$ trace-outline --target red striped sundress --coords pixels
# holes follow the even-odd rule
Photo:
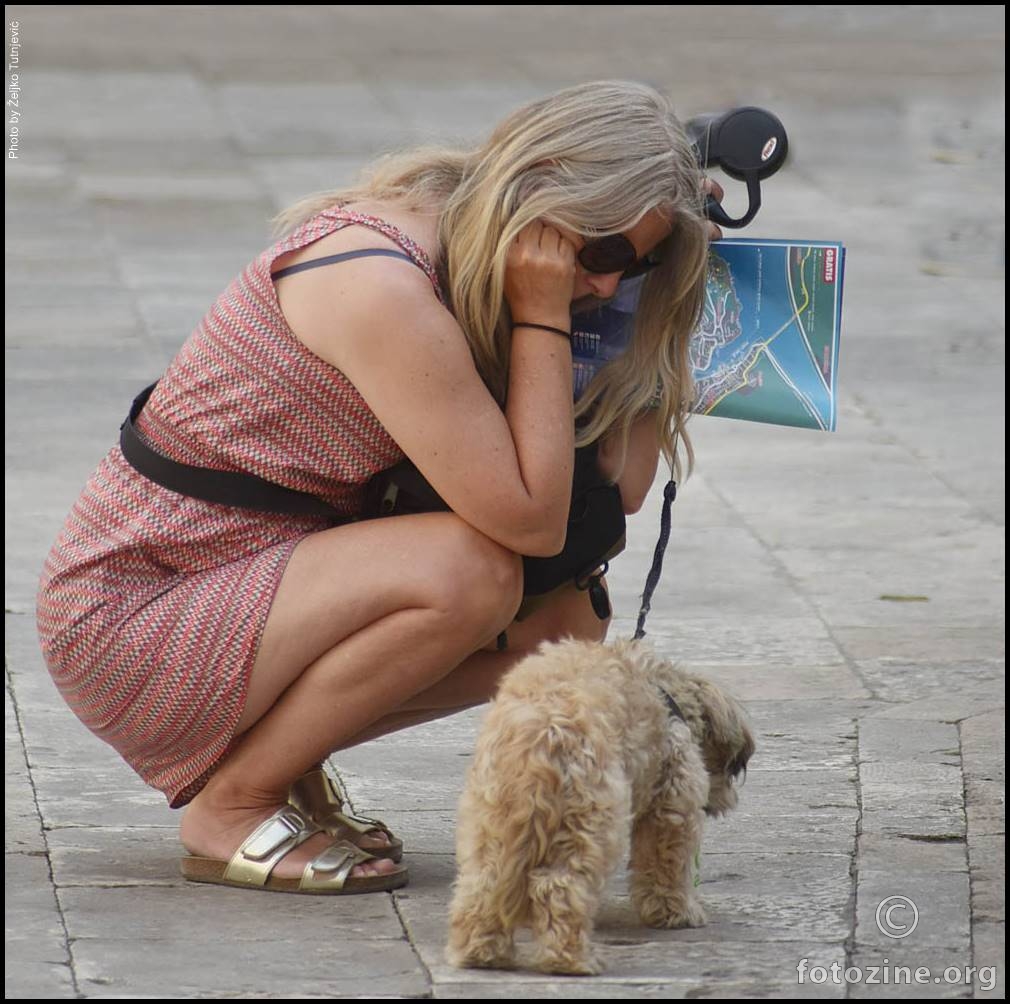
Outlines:
[[[329,525],[322,517],[260,513],[183,496],[146,479],[126,461],[116,441],[78,497],[44,563],[36,599],[37,628],[44,658],[59,692],[86,727],[112,746],[147,784],[163,792],[174,809],[195,797],[237,740],[233,733],[243,710],[250,674],[273,598],[293,549],[304,537]],[[271,277],[272,262],[343,227],[359,223],[392,238],[428,275],[440,302],[445,303],[435,270],[423,249],[394,226],[378,218],[335,207],[318,214],[257,257],[226,288],[168,366],[134,426],[153,447],[176,461],[223,470],[249,472],[279,484],[317,495],[347,515],[360,514],[365,483],[375,474],[405,457],[348,378],[295,337],[282,314]]]

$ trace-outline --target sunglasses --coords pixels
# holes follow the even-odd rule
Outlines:
[[[622,272],[624,278],[631,278],[642,274],[661,264],[662,259],[655,250],[639,259],[634,245],[622,234],[615,234],[588,241],[578,253],[578,259],[583,268],[588,272],[604,274]]]

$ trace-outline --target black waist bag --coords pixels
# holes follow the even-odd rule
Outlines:
[[[432,511],[449,511],[449,507],[408,459],[374,476],[366,486],[364,509],[360,516],[346,516],[316,496],[290,489],[246,473],[219,471],[176,462],[158,453],[140,438],[133,424],[157,383],[146,388],[134,401],[129,414],[121,426],[120,445],[125,458],[140,473],[171,490],[203,500],[268,512],[327,516],[333,525],[368,519]],[[607,572],[607,561],[625,549],[626,523],[619,487],[602,479],[597,466],[598,442],[575,450],[572,502],[565,545],[560,554],[550,557],[524,557],[524,597],[539,597],[573,580],[579,589],[589,590],[592,606],[601,620],[611,615],[608,597],[599,580]]]

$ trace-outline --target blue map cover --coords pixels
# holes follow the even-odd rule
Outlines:
[[[691,341],[691,356],[696,389],[695,412],[753,421],[831,431],[836,429],[838,359],[845,253],[840,243],[730,238],[711,243],[703,320]],[[645,275],[621,282],[615,296],[602,305],[572,316],[575,396],[577,400],[599,369],[625,350],[633,330],[634,316]]]

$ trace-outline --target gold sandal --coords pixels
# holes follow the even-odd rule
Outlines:
[[[325,849],[306,865],[301,878],[281,878],[270,875],[274,868],[287,854],[306,840],[323,830],[294,807],[287,804],[258,827],[242,844],[229,861],[189,855],[181,859],[181,873],[189,881],[209,883],[282,892],[335,895],[387,891],[404,886],[408,880],[407,867],[402,866],[387,875],[350,876],[351,869],[360,864],[377,858],[348,841],[340,841]]]
[[[289,802],[298,809],[315,824],[331,835],[350,842],[373,857],[390,859],[395,862],[400,862],[403,852],[403,844],[381,820],[342,813],[343,800],[333,780],[323,769],[319,768],[306,773],[292,785],[289,794]],[[362,847],[358,843],[360,837],[377,831],[386,834],[389,842],[386,846],[379,845]]]

